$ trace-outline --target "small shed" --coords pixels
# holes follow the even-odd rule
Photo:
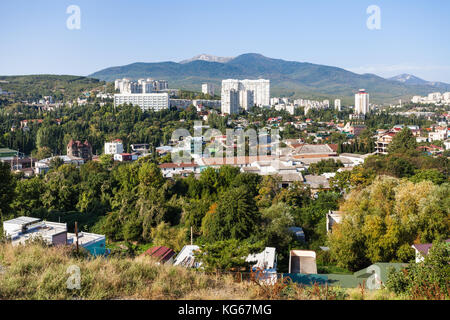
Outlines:
[[[152,257],[156,259],[159,263],[164,264],[173,264],[174,261],[175,251],[167,247],[163,246],[156,246],[147,250],[143,255],[151,256]]]
[[[317,274],[316,255],[315,251],[307,250],[291,250],[289,260],[289,273],[313,274]]]

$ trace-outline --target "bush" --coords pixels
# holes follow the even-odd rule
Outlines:
[[[445,242],[435,242],[423,262],[417,263],[411,262],[407,268],[399,271],[390,270],[386,286],[389,290],[397,294],[404,294],[412,299],[420,299],[435,300],[446,299],[450,298],[449,290],[450,286],[450,244]]]

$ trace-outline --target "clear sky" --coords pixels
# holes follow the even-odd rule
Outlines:
[[[135,62],[179,61],[201,53],[223,56],[235,56],[245,53],[260,53],[268,57],[337,66],[359,73],[374,73],[385,77],[405,73],[410,73],[428,80],[450,82],[450,0],[226,0],[69,0],[1,0],[0,5],[0,75],[49,73],[60,74],[86,75],[107,67],[124,65]],[[369,30],[365,24],[369,16],[365,11],[372,4],[381,8],[381,30]],[[70,15],[66,12],[68,5],[79,5],[81,12],[81,28],[77,30],[67,29],[66,22]]]

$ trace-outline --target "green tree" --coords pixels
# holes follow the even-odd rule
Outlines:
[[[261,244],[249,244],[248,242],[235,239],[230,239],[204,244],[195,255],[197,260],[202,263],[203,268],[207,271],[225,271],[247,269],[250,265],[250,263],[246,262],[248,255],[258,251],[262,248]]]
[[[402,153],[414,151],[417,147],[417,143],[415,137],[414,137],[412,132],[408,127],[404,127],[401,131],[396,134],[391,142],[388,147],[388,152],[391,153]]]
[[[178,252],[187,244],[187,228],[182,228],[170,227],[169,223],[161,222],[158,226],[152,229],[151,234],[153,245],[158,246],[166,246]]]
[[[258,212],[253,198],[251,194],[245,186],[231,189],[222,194],[219,199],[217,205],[217,209],[209,212],[202,221],[202,234],[210,241],[216,241],[228,239],[246,239],[255,231],[259,218]]]
[[[412,299],[442,300],[450,298],[448,287],[450,280],[450,243],[435,241],[423,262],[417,263],[413,261],[403,270],[399,270],[391,269],[388,274],[388,279],[385,287],[397,294],[402,294]]]
[[[0,162],[0,212],[2,220],[3,221],[4,216],[10,214],[11,210],[10,206],[14,199],[15,188],[16,184],[16,180],[12,173],[11,174],[11,169],[9,163],[4,162]]]
[[[414,176],[410,177],[410,181],[417,183],[421,181],[431,181],[435,184],[439,185],[443,183],[447,180],[444,174],[443,174],[436,169],[423,169],[416,171],[416,172]]]
[[[330,251],[333,258],[339,266],[356,270],[376,262],[395,262],[402,261],[407,262],[413,255],[413,251],[409,247],[416,241],[433,241],[440,238],[448,238],[450,230],[449,213],[449,184],[444,184],[437,186],[428,181],[423,181],[415,184],[407,180],[401,180],[387,176],[377,178],[372,185],[365,188],[352,190],[340,208],[344,215],[341,223],[335,226],[329,238]]]

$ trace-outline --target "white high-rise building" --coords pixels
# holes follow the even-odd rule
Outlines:
[[[124,79],[119,79],[115,80],[115,89],[122,93],[130,94],[141,93],[150,93],[162,91],[168,89],[168,82],[165,80],[154,80],[150,78],[144,79],[140,79],[137,81],[132,81],[126,78],[122,78]]]
[[[442,97],[444,101],[449,102],[450,100],[450,92],[447,92],[443,94]],[[1,89],[0,87],[0,91],[1,93]]]
[[[430,102],[434,103],[438,103],[442,100],[442,96],[440,92],[436,92],[428,94],[427,100]]]
[[[238,91],[234,89],[230,89],[228,90],[222,90],[221,103],[221,110],[222,114],[232,114],[239,113],[239,106],[240,108],[239,99],[239,91]]]
[[[249,95],[253,95],[253,105],[261,107],[270,106],[270,80],[261,79],[255,80],[250,80],[246,79],[244,80],[228,79],[222,81],[222,96],[231,90],[238,92],[239,98],[239,103],[238,107],[249,108]],[[245,92],[252,91],[252,94],[247,93],[242,95],[240,92]],[[222,101],[222,108],[224,104]]]
[[[254,91],[250,90],[247,90],[243,91],[239,91],[239,95],[240,107],[247,111],[253,107],[255,103],[254,100]]]
[[[365,115],[369,113],[370,109],[369,108],[369,94],[364,90],[366,89],[360,89],[358,93],[356,94],[355,95],[355,114],[362,115],[360,114]]]
[[[215,94],[214,85],[209,83],[205,83],[203,84],[202,85],[202,93],[205,94],[209,94],[212,98]]]
[[[334,104],[334,106],[337,111],[341,111],[341,100],[339,99],[335,99]]]

